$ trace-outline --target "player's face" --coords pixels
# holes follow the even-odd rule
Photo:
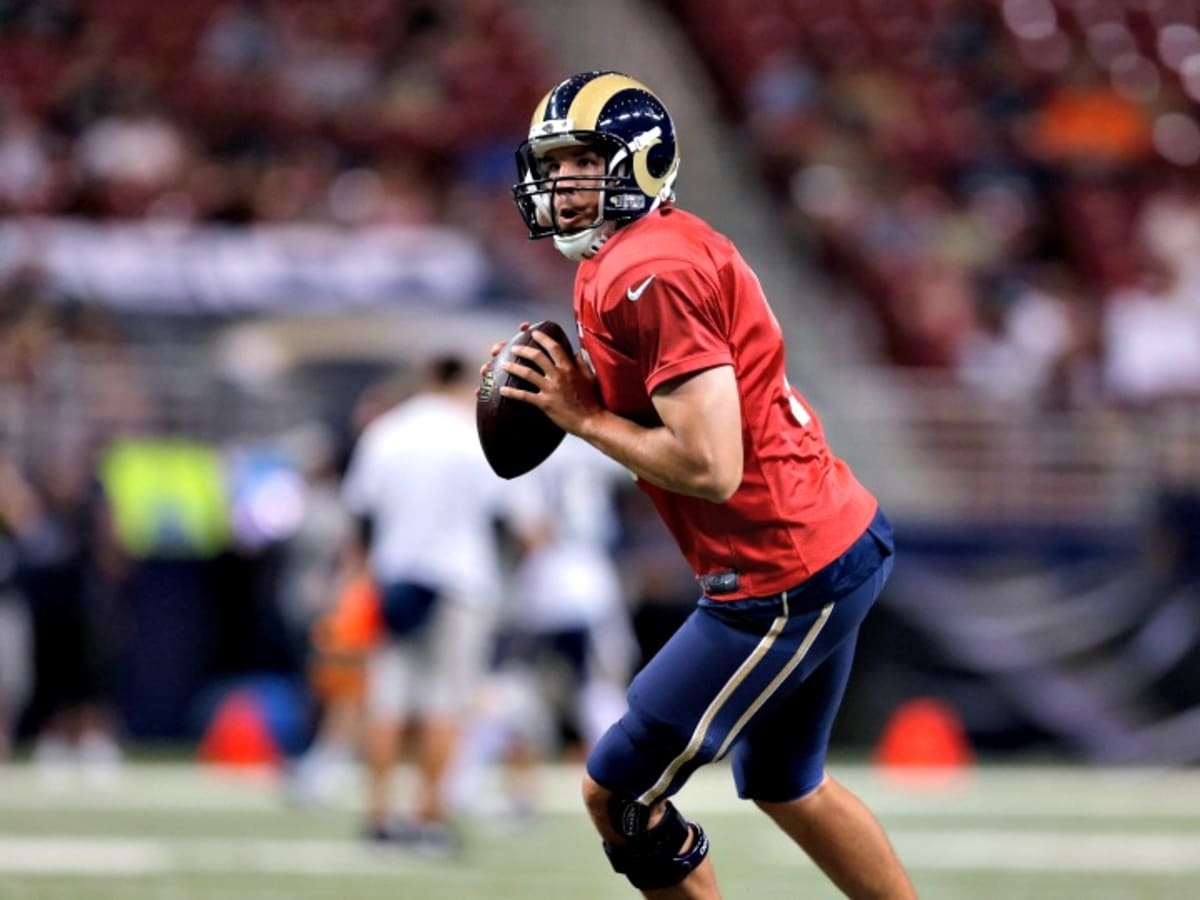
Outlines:
[[[583,146],[561,148],[549,151],[543,159],[544,175],[556,179],[553,197],[554,212],[561,232],[568,233],[591,227],[600,220],[598,178],[606,174],[605,159],[594,150]]]

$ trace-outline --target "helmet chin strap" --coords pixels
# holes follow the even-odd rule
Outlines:
[[[591,227],[568,235],[556,234],[552,237],[556,247],[563,256],[573,261],[580,261],[592,258],[608,239],[612,229],[606,228],[610,223],[603,220]]]

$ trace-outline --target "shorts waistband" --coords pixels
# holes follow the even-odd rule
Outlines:
[[[884,560],[894,554],[894,539],[890,523],[881,508],[863,533],[840,557],[799,584],[775,594],[724,601],[717,599],[707,601],[724,606],[747,604],[755,606],[781,602],[785,595],[791,608],[801,608],[815,603],[818,607],[831,598],[836,598],[858,586],[878,568]],[[737,571],[724,571],[701,576],[698,581],[703,592],[702,603],[708,598],[718,598],[738,591],[739,580]]]

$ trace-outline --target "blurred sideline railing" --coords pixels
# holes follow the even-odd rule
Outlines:
[[[321,399],[285,384],[258,391],[244,389],[219,370],[205,344],[184,341],[108,349],[81,347],[59,348],[28,381],[0,381],[0,445],[15,457],[33,463],[49,452],[68,455],[92,449],[114,437],[132,434],[167,434],[217,444],[268,440],[315,415]]]
[[[1144,512],[1148,497],[1165,480],[1200,476],[1200,405],[1194,401],[1165,404],[1153,410],[1132,411],[1100,406],[1066,410],[1046,409],[985,396],[956,384],[951,373],[892,368],[868,369],[839,387],[836,408],[825,414],[839,452],[850,460],[861,476],[896,513],[910,520],[1059,524],[1135,522]],[[841,428],[850,419],[857,427]]]
[[[835,402],[820,411],[836,447],[895,515],[909,521],[1054,524],[1136,523],[1154,489],[1168,480],[1200,477],[1200,404],[1181,404],[1138,413],[1099,407],[1074,410],[1045,410],[986,397],[957,385],[949,373],[877,368],[860,370],[839,384]],[[57,354],[33,385],[0,381],[0,436],[17,452],[90,435],[167,430],[214,442],[267,439],[353,397],[319,396],[322,387],[288,373],[269,385],[247,388],[232,381],[207,343],[151,342],[111,352],[99,347]]]

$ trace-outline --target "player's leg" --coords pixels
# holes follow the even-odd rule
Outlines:
[[[364,754],[365,726],[366,666],[368,657],[379,637],[374,618],[377,601],[372,583],[364,576],[352,583],[340,595],[334,608],[319,619],[311,628],[311,648],[307,674],[310,690],[321,709],[315,738],[289,774],[289,790],[296,799],[306,802],[328,801],[344,781],[350,766]]]
[[[793,801],[774,803],[756,801],[758,805],[797,843],[847,896],[858,900],[916,900],[916,891],[880,823],[858,797],[827,775],[825,780],[813,791]]]
[[[486,667],[492,625],[490,615],[460,602],[454,597],[443,597],[432,614],[426,639],[429,653],[421,697],[422,728],[417,758],[418,784],[416,815],[420,823],[443,824],[449,819],[449,778],[458,752],[467,714]]]
[[[782,600],[742,603],[738,608],[700,605],[634,680],[628,692],[629,710],[605,733],[589,756],[583,797],[613,866],[649,897],[716,897],[718,892],[711,864],[707,860],[708,842],[701,827],[682,818],[667,801],[696,769],[725,752],[780,684],[787,682],[825,620],[821,611],[790,617]]]
[[[697,823],[686,821],[670,801],[664,800],[638,811],[644,818],[644,824],[635,829],[621,826],[622,820],[631,821],[621,813],[637,806],[598,783],[589,775],[584,776],[583,793],[588,812],[604,843],[606,853],[615,870],[626,875],[645,897],[657,900],[719,900],[720,894],[712,862],[708,857],[708,838]]]
[[[402,723],[394,719],[373,719],[368,720],[364,744],[364,754],[366,766],[366,811],[368,832],[372,835],[385,836],[391,828],[393,815],[392,786],[393,767],[397,758],[403,730]]]
[[[0,592],[0,763],[5,762],[11,746],[10,742],[15,732],[17,714],[24,708],[32,682],[33,649],[28,612],[23,600],[14,594]]]
[[[364,734],[364,759],[366,766],[366,802],[367,828],[370,836],[386,838],[393,827],[392,778],[403,734],[404,718],[407,712],[405,692],[411,660],[407,658],[405,649],[394,642],[389,642],[372,652],[367,665]]]
[[[799,686],[772,704],[747,732],[735,751],[734,768],[740,796],[752,798],[814,861],[848,897],[903,900],[917,896],[881,825],[857,797],[824,773],[824,762],[829,736],[851,669],[859,624],[880,591],[890,569],[889,562],[861,587],[835,602],[824,636],[834,648],[814,647],[818,659],[825,656]]]

